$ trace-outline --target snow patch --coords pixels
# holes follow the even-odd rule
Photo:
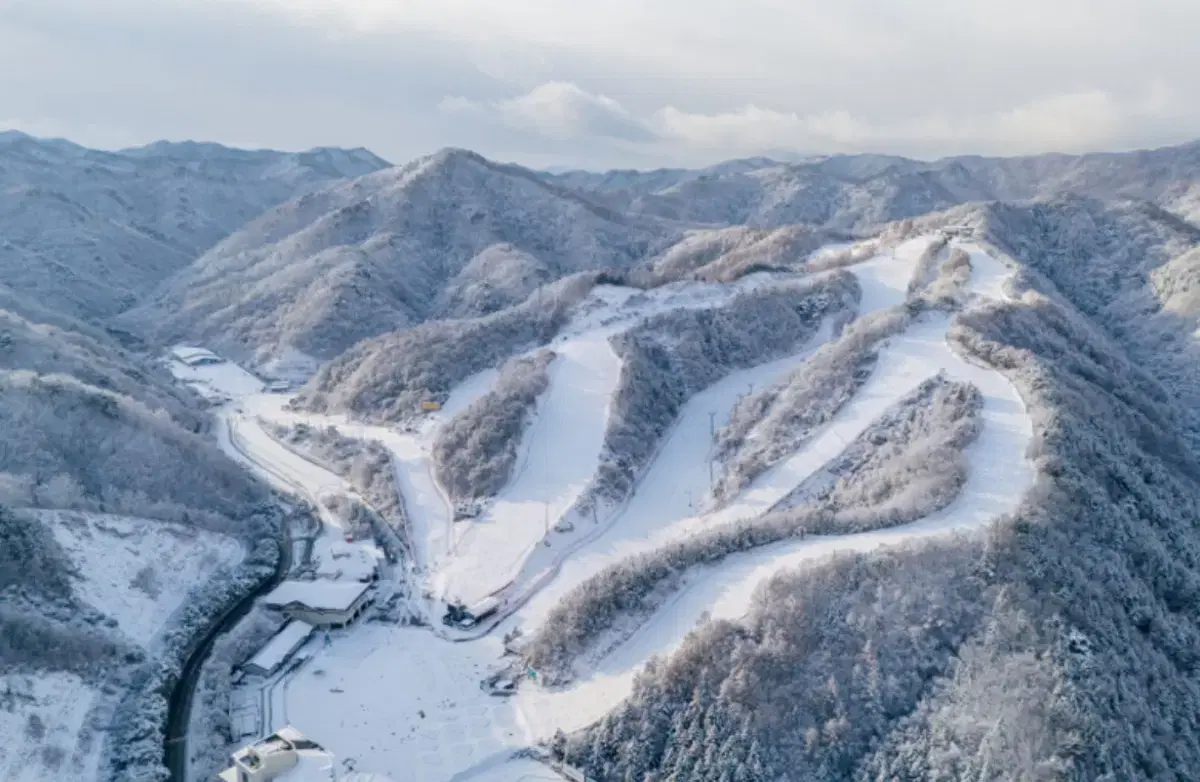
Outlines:
[[[149,648],[153,639],[167,624],[173,612],[181,606],[192,589],[204,583],[222,568],[235,567],[246,556],[243,546],[232,537],[159,521],[77,512],[39,511],[38,517],[51,527],[54,537],[70,556],[79,573],[74,588],[79,599],[116,620],[121,631],[134,642]]]
[[[6,782],[58,782],[69,779],[95,779],[103,737],[96,728],[87,726],[88,709],[100,691],[74,675],[66,673],[43,673],[36,676],[0,674],[0,767],[0,778]]]

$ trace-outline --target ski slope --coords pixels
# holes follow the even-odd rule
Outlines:
[[[536,417],[523,435],[516,474],[481,516],[459,525],[465,530],[453,545],[453,555],[432,583],[435,593],[457,602],[473,603],[505,586],[516,577],[526,559],[554,524],[575,504],[595,474],[608,422],[609,404],[620,376],[621,364],[605,332],[592,332],[556,346],[556,357],[549,367],[549,386],[537,405]]]
[[[1013,510],[1033,483],[1035,472],[1025,453],[1033,437],[1032,423],[1020,395],[1005,377],[993,369],[967,362],[951,350],[945,338],[950,319],[940,314],[928,314],[889,342],[869,383],[817,436],[783,464],[755,481],[731,506],[705,518],[685,518],[637,549],[645,551],[677,536],[693,534],[700,524],[713,525],[760,513],[835,456],[885,410],[925,379],[940,371],[977,385],[983,396],[980,437],[967,448],[968,478],[957,498],[945,508],[911,524],[880,531],[842,536],[817,536],[783,542],[738,555],[688,574],[686,586],[636,631],[596,665],[588,677],[568,690],[552,692],[526,686],[517,700],[532,735],[582,728],[602,717],[630,693],[635,674],[651,656],[673,652],[706,612],[715,618],[737,619],[748,613],[756,587],[779,572],[840,552],[870,550],[883,545],[897,545],[937,535],[974,532]],[[971,293],[980,297],[1004,297],[1009,269],[974,247],[984,257],[972,268]],[[555,584],[517,616],[533,625],[543,619],[561,585]],[[578,570],[592,571],[625,557],[627,551],[589,563],[574,562],[565,583],[579,583]]]
[[[552,345],[558,356],[550,367],[549,386],[538,402],[536,419],[523,435],[516,473],[479,518],[458,525],[461,531],[443,565],[431,581],[434,593],[448,600],[469,604],[505,588],[516,601],[547,569],[556,566],[595,522],[574,507],[596,474],[608,424],[610,405],[620,380],[621,364],[609,341],[612,336],[658,314],[683,309],[701,309],[722,306],[739,294],[769,286],[790,287],[798,282],[760,273],[731,285],[685,282],[647,291],[599,285]],[[744,389],[742,384],[773,377],[798,365],[811,353],[807,350],[788,359],[748,371],[721,388]],[[546,536],[549,530],[565,520],[579,529],[577,534]],[[701,447],[698,457],[705,475],[704,456],[708,443],[685,443],[684,447]],[[723,415],[731,405],[721,399],[714,402]]]
[[[665,519],[678,519],[685,504],[689,515],[703,507],[711,491],[708,458],[714,424],[724,425],[739,395],[756,385],[767,385],[796,369],[831,335],[826,327],[805,349],[789,357],[731,374],[689,401],[649,471],[670,472],[670,480],[646,479],[627,507],[605,510],[604,530],[596,530],[601,520],[570,512],[598,468],[611,401],[620,377],[620,362],[608,343],[609,336],[662,312],[720,306],[742,292],[779,284],[777,276],[759,273],[727,286],[696,283],[680,283],[646,292],[600,285],[554,346],[560,357],[552,368],[550,387],[538,404],[538,419],[526,433],[521,449],[525,465],[481,518],[471,521],[434,586],[439,594],[468,603],[504,589],[510,604],[519,604],[533,591],[542,589],[569,556],[574,564],[627,535],[640,536]],[[891,253],[879,255],[855,268],[862,290],[860,316],[902,303],[916,264],[933,237],[921,237],[904,243]],[[565,518],[576,530],[572,533],[547,538],[546,532]]]
[[[704,513],[711,496],[709,456],[715,431],[724,426],[742,394],[773,383],[797,369],[832,336],[824,328],[804,350],[792,356],[728,375],[687,402],[658,454],[627,503],[615,511],[600,533],[570,552],[571,567],[559,572],[562,555],[557,549],[534,552],[520,581],[541,586],[521,616],[535,624],[570,590],[609,565],[637,551],[655,548],[670,537],[685,535],[707,524],[757,515],[787,495],[807,475],[808,463],[818,459],[821,465],[838,454],[849,441],[843,428],[821,432],[820,447],[809,455],[805,451],[771,471],[715,515]],[[932,239],[922,237],[901,244],[893,253],[882,254],[848,270],[857,275],[863,292],[858,313],[862,316],[903,303],[918,259]],[[864,428],[891,403],[893,389],[888,385],[901,382],[905,393],[926,378],[924,362],[897,355],[897,367],[887,367],[883,360],[875,375],[874,386],[851,403],[861,405],[856,419]]]
[[[824,330],[800,353],[731,375],[690,399],[627,503],[596,522],[575,513],[574,504],[595,470],[620,365],[606,339],[651,314],[678,307],[716,306],[741,289],[770,281],[758,275],[736,286],[681,285],[646,293],[604,286],[595,291],[555,343],[550,384],[522,441],[518,470],[484,517],[465,524],[456,541],[448,503],[433,477],[428,454],[438,426],[494,387],[495,373],[480,373],[456,388],[440,413],[429,415],[416,433],[359,424],[341,417],[298,414],[282,409],[283,397],[254,392],[241,396],[233,430],[252,446],[248,462],[276,476],[282,486],[351,494],[345,482],[273,441],[252,419],[337,427],[346,436],[377,440],[389,449],[427,574],[442,594],[467,601],[509,585],[508,617],[494,631],[468,643],[452,643],[428,629],[365,623],[339,634],[294,676],[285,677],[273,694],[273,712],[360,767],[403,773],[412,780],[505,782],[555,777],[536,762],[509,760],[512,752],[560,729],[571,731],[601,718],[629,694],[635,675],[651,656],[671,653],[705,613],[732,620],[746,615],[758,585],[780,572],[844,551],[865,551],[935,536],[976,531],[1015,508],[1035,476],[1024,454],[1032,436],[1032,424],[1017,391],[999,372],[962,360],[945,341],[949,317],[928,312],[886,343],[871,377],[852,400],[803,447],[763,474],[720,510],[710,510],[708,461],[713,429],[723,424],[741,394],[792,372],[831,335]],[[783,541],[688,572],[681,590],[570,688],[548,692],[528,681],[509,699],[488,696],[479,683],[502,664],[501,634],[517,627],[531,633],[564,593],[597,571],[628,556],[696,532],[762,513],[823,467],[891,406],[939,370],[977,385],[984,396],[981,433],[967,451],[969,476],[960,494],[948,507],[915,523],[878,532]],[[848,269],[861,280],[863,314],[903,303],[918,258],[933,238],[921,237]],[[971,295],[977,299],[1003,299],[1010,270],[977,245],[963,244],[972,258]],[[546,526],[569,518],[576,527],[541,546]]]

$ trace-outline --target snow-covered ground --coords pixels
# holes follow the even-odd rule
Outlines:
[[[645,292],[609,286],[598,286],[552,346],[559,355],[551,366],[549,386],[537,405],[537,418],[523,436],[518,471],[481,517],[467,523],[433,584],[435,593],[469,603],[505,588],[509,603],[517,603],[593,536],[599,519],[580,518],[570,513],[598,470],[611,402],[620,378],[621,364],[608,339],[656,314],[682,309],[704,309],[722,305],[741,293],[780,283],[778,275],[755,274],[729,286],[687,282]],[[830,334],[825,328],[804,350],[794,356],[735,373],[692,400],[665,447],[669,453],[656,460],[674,471],[687,471],[689,476],[673,475],[667,492],[698,508],[709,489],[707,453],[711,445],[712,412],[724,423],[738,395],[756,383],[768,383],[798,367]],[[870,311],[902,301],[912,267],[926,243],[918,241],[898,259],[884,256],[872,262],[862,302]],[[618,512],[621,520],[663,518],[657,508],[645,514],[625,508]],[[565,518],[576,528],[572,533],[547,537],[546,533]]]
[[[709,457],[714,432],[725,425],[740,396],[792,373],[828,339],[829,333],[823,330],[802,352],[787,358],[731,374],[688,401],[659,453],[627,504],[606,522],[604,531],[571,551],[569,568],[561,569],[562,553],[554,548],[536,551],[528,562],[520,581],[542,585],[521,616],[535,624],[572,588],[613,562],[634,552],[656,547],[668,536],[690,533],[705,524],[758,515],[787,495],[808,475],[814,461],[819,467],[839,453],[858,434],[846,435],[858,424],[864,428],[898,397],[928,377],[926,362],[899,352],[886,355],[892,365],[882,360],[869,385],[851,404],[860,406],[855,413],[838,417],[852,425],[832,426],[822,432],[813,448],[804,450],[765,475],[715,515],[703,513],[711,497]],[[902,303],[918,260],[931,239],[923,237],[903,243],[894,253],[883,254],[849,269],[858,276],[863,291],[859,311],[860,317]]]
[[[76,568],[75,591],[80,600],[117,621],[119,630],[133,641],[149,649],[154,638],[167,624],[173,612],[181,606],[191,590],[203,584],[221,568],[236,566],[244,558],[245,550],[237,540],[227,536],[163,522],[99,514],[58,511],[40,511],[36,514],[50,526],[57,541],[68,554]]]
[[[922,381],[940,370],[978,386],[984,398],[980,436],[967,450],[970,474],[957,499],[946,508],[911,524],[876,532],[788,541],[731,557],[714,566],[691,573],[687,585],[638,630],[597,665],[590,677],[566,691],[547,692],[529,685],[517,697],[531,734],[544,736],[556,729],[573,730],[597,720],[629,694],[635,674],[650,656],[672,652],[707,611],[715,618],[736,618],[746,615],[756,586],[778,572],[839,551],[863,551],[945,533],[974,531],[1015,508],[1032,483],[1035,473],[1025,454],[1032,436],[1032,424],[1019,393],[1002,374],[960,359],[945,341],[947,317],[928,314],[888,344],[870,381],[821,433],[786,462],[754,482],[731,506],[705,518],[685,518],[636,549],[650,549],[673,536],[692,534],[700,523],[717,524],[760,513],[839,452],[886,409]],[[590,573],[628,554],[629,549],[594,561],[573,560],[571,567],[515,618],[535,625],[553,605],[554,596]],[[978,248],[967,248],[982,255],[972,269],[971,288],[976,295],[1006,297],[1004,285],[1010,270]]]
[[[224,568],[237,566],[245,556],[245,548],[235,538],[164,522],[92,513],[60,511],[30,511],[47,525],[74,565],[73,587],[79,600],[117,622],[117,631],[153,653],[157,637],[169,627],[173,616],[184,604],[192,590],[202,586]],[[0,674],[0,736],[21,739],[0,743],[0,779],[9,782],[42,782],[95,779],[105,726],[98,715],[106,712],[103,699],[112,697],[70,673],[11,674]]]
[[[338,756],[355,758],[359,768],[369,768],[415,782],[445,782],[457,774],[528,743],[529,738],[511,701],[485,694],[478,685],[498,659],[501,645],[494,639],[472,644],[450,644],[427,630],[367,623],[335,641],[284,686],[286,719],[306,734],[317,739]]]
[[[525,560],[553,525],[575,504],[594,476],[607,429],[609,404],[620,376],[621,364],[604,331],[590,333],[555,346],[557,356],[549,368],[549,387],[540,399],[535,420],[524,434],[516,474],[480,517],[460,525],[464,531],[453,544],[452,555],[432,583],[435,593],[468,605],[500,589],[517,577]]]
[[[492,387],[494,372],[472,377],[414,434],[358,424],[339,417],[299,415],[282,410],[283,397],[249,392],[227,407],[239,432],[251,418],[335,426],[347,436],[379,440],[397,457],[397,477],[426,562],[449,592],[468,600],[517,578],[527,597],[494,633],[458,644],[424,628],[365,623],[331,637],[296,674],[280,678],[267,695],[272,722],[289,721],[339,755],[367,768],[416,780],[505,782],[555,777],[549,769],[531,761],[510,761],[511,752],[555,731],[582,727],[611,710],[629,691],[634,675],[651,655],[671,652],[705,612],[730,619],[746,614],[757,585],[777,572],[838,551],[864,550],[954,531],[974,531],[1015,506],[1034,476],[1024,454],[1033,430],[1021,399],[1002,374],[961,360],[945,342],[948,317],[928,313],[886,344],[874,372],[857,396],[801,449],[761,476],[723,508],[709,513],[708,455],[713,429],[723,423],[741,393],[793,370],[829,335],[822,333],[803,353],[732,375],[690,400],[628,504],[595,525],[589,520],[541,547],[548,506],[551,525],[567,511],[595,468],[619,363],[607,347],[607,335],[671,306],[709,306],[725,297],[706,286],[676,288],[648,293],[600,287],[553,347],[561,356],[552,367],[552,380],[522,445],[521,466],[484,519],[471,522],[462,538],[455,542],[445,495],[433,480],[428,454],[437,426]],[[711,526],[762,513],[830,460],[891,405],[938,370],[975,383],[984,395],[982,434],[968,451],[971,473],[957,501],[915,524],[872,533],[785,541],[690,572],[683,589],[628,638],[596,663],[591,675],[566,690],[545,691],[527,680],[510,699],[487,695],[479,683],[502,664],[501,634],[517,626],[531,632],[563,594],[595,571],[629,554]],[[851,268],[863,284],[863,313],[902,303],[915,263],[930,239],[922,237]],[[247,438],[250,460],[290,489],[351,492],[342,480],[271,441],[261,429]],[[963,245],[972,256],[971,290],[976,296],[1002,298],[1009,269],[977,246]]]
[[[62,780],[95,780],[103,736],[98,732],[103,726],[89,725],[88,711],[100,691],[73,674],[61,673],[40,673],[36,675],[0,674],[0,736],[6,737],[0,744],[0,780],[7,782],[58,782]]]
[[[262,380],[233,362],[225,361],[221,363],[196,366],[190,366],[175,358],[167,360],[167,366],[175,377],[193,388],[204,397],[217,401],[230,398],[243,396],[261,391],[264,385]],[[178,345],[171,349],[182,353],[205,350],[194,346]]]

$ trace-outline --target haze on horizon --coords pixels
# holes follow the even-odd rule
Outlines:
[[[808,0],[661,0],[652,6],[632,0],[582,6],[546,0],[404,0],[7,0],[0,13],[0,126],[106,148],[138,145],[166,137],[298,150],[321,145],[364,146],[396,163],[450,145],[529,165],[593,168],[698,165],[740,156],[874,152],[930,157],[967,153],[1012,154],[1130,149],[1178,143],[1200,136],[1200,51],[1192,41],[1200,23],[1200,5],[1186,0],[1064,0],[1050,5],[1034,0],[915,0],[904,5],[876,0],[849,0],[835,5]]]

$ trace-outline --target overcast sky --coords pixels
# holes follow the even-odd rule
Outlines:
[[[1193,0],[404,0],[0,0],[0,127],[119,148],[162,138],[212,140],[239,145],[299,149],[322,145],[364,146],[397,163],[445,146],[469,147],[493,158],[538,166],[639,167],[700,164],[747,155],[873,151],[927,157],[963,153],[1003,154],[1131,148],[1176,143],[1200,137],[1200,2]]]

